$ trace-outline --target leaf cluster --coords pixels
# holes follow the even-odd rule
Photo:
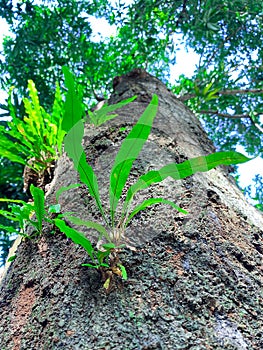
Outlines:
[[[64,133],[61,127],[62,117],[62,98],[59,87],[57,85],[54,103],[52,113],[48,114],[40,105],[37,91],[33,81],[29,79],[28,87],[30,99],[26,98],[23,99],[26,115],[22,120],[17,115],[14,107],[11,101],[11,91],[9,97],[9,106],[12,120],[7,122],[7,126],[0,125],[0,156],[7,158],[11,161],[26,165],[33,169],[36,173],[40,173],[52,163],[62,151],[62,144]]]
[[[0,225],[0,228],[6,231],[11,234],[18,233],[24,237],[31,238],[41,234],[44,221],[51,222],[49,215],[52,213],[59,213],[59,205],[53,205],[49,207],[48,211],[46,210],[45,205],[45,196],[43,190],[31,184],[30,191],[34,202],[27,202],[18,199],[0,198],[0,203],[9,203],[13,204],[10,207],[11,211],[7,210],[0,210],[0,215],[14,222],[18,222],[20,230],[19,232],[15,231],[13,226]],[[34,228],[35,232],[30,236],[25,232],[29,224]]]
[[[65,134],[63,142],[66,153],[72,160],[81,182],[86,185],[87,191],[93,198],[105,224],[80,218],[70,213],[60,213],[60,207],[59,203],[46,209],[44,191],[31,185],[30,189],[34,203],[27,203],[22,200],[1,198],[0,202],[12,203],[11,212],[1,209],[0,214],[12,221],[17,221],[21,229],[20,234],[29,238],[42,233],[43,224],[45,221],[54,225],[76,244],[81,245],[90,257],[91,263],[82,264],[86,266],[106,270],[104,289],[109,290],[114,274],[127,280],[127,273],[123,264],[119,261],[118,252],[123,247],[121,243],[126,229],[133,217],[150,206],[160,203],[168,205],[186,215],[187,211],[179,207],[173,202],[164,198],[149,198],[134,206],[132,202],[136,193],[164,180],[168,177],[179,180],[199,172],[205,172],[219,165],[226,165],[247,162],[248,158],[239,153],[233,152],[220,152],[187,160],[180,164],[170,163],[157,170],[151,170],[140,176],[134,184],[130,186],[125,195],[123,192],[134,162],[138,157],[150,134],[158,108],[158,97],[153,95],[152,100],[124,140],[116,156],[110,173],[109,198],[109,208],[105,208],[102,204],[97,176],[87,160],[82,143],[84,132],[84,121],[82,97],[79,92],[74,76],[67,67],[63,67],[67,92],[63,110],[63,118],[61,126]],[[111,106],[106,106],[99,115],[93,115],[95,124],[100,125],[114,116],[106,114],[131,102],[133,98]],[[68,222],[78,226],[84,226],[98,232],[98,242],[95,248],[84,233],[70,226]],[[61,188],[57,193],[57,202],[62,192],[79,186],[79,184],[74,184]],[[34,233],[30,236],[25,232],[28,225],[34,226]],[[13,227],[2,227],[12,234]],[[55,218],[49,217],[52,212],[56,214]],[[41,117],[41,113],[36,113],[36,119]],[[125,199],[121,201],[122,194]]]
[[[99,235],[97,240],[106,239],[106,243],[101,244],[96,251],[87,237],[81,232],[67,225],[60,217],[54,220],[56,226],[77,244],[81,245],[87,252],[93,262],[85,266],[115,268],[116,266],[111,266],[110,262],[104,262],[104,258],[111,260],[112,252],[118,250],[126,228],[131,220],[138,212],[158,203],[163,203],[171,206],[182,213],[187,214],[187,211],[179,207],[171,201],[161,198],[149,198],[132,207],[132,202],[135,194],[142,189],[146,189],[153,184],[161,182],[168,177],[179,180],[198,172],[204,172],[222,164],[226,165],[247,162],[248,158],[236,152],[220,152],[187,160],[181,164],[171,163],[157,170],[147,172],[141,176],[128,190],[120,212],[116,208],[121,205],[120,200],[133,164],[149,136],[158,107],[158,99],[155,94],[150,103],[123,142],[116,156],[110,174],[109,197],[109,216],[102,204],[97,177],[93,169],[87,162],[82,142],[84,131],[84,126],[81,114],[77,115],[76,111],[81,109],[81,102],[75,90],[74,78],[68,69],[64,69],[68,90],[63,125],[67,133],[64,139],[64,146],[68,156],[73,160],[74,168],[78,171],[80,179],[86,186],[89,193],[93,198],[104,222],[104,225],[91,221],[86,221],[66,213],[61,216],[76,225],[83,226],[96,230]],[[123,277],[125,272],[123,265],[118,263]],[[63,188],[59,193],[58,198],[61,193],[68,188]]]

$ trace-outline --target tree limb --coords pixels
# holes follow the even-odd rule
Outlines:
[[[196,111],[200,114],[211,114],[216,115],[220,117],[232,119],[238,119],[247,118],[251,118],[250,114],[236,114],[232,115],[227,113],[222,113],[217,110],[198,110],[200,111]],[[263,113],[255,113],[255,116],[261,115]]]
[[[262,93],[263,95],[263,89],[235,89],[231,90],[223,90],[218,92],[219,95],[230,95],[241,94],[245,94],[249,93],[258,94]]]
[[[229,95],[246,94],[250,93],[257,94],[263,94],[263,89],[235,89],[231,90],[224,90],[217,92],[217,94],[222,96],[225,95]],[[189,100],[189,99],[197,97],[198,96],[194,93],[190,93],[192,94],[186,94],[179,97],[178,98],[179,100],[183,102]]]
[[[226,113],[222,113],[217,110],[201,110],[197,112],[200,114],[209,114],[216,115],[220,117],[231,119],[236,119],[249,118],[254,126],[262,133],[263,133],[263,128],[257,123],[253,120],[249,114],[237,114],[231,115]],[[254,116],[257,116],[263,114],[261,113],[255,113]]]

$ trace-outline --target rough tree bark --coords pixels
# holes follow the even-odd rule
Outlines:
[[[127,270],[129,278],[127,283],[117,279],[109,294],[105,293],[99,271],[80,266],[89,260],[83,249],[75,245],[60,233],[50,234],[51,228],[46,225],[43,235],[37,239],[25,240],[18,247],[16,260],[10,266],[1,286],[0,350],[59,349],[121,350],[172,349],[263,349],[262,264],[263,215],[247,203],[228,173],[228,169],[220,167],[207,173],[200,173],[181,181],[168,180],[141,193],[136,198],[137,203],[148,196],[161,196],[174,201],[190,213],[184,216],[163,205],[158,205],[137,215],[127,231],[125,239],[134,249],[125,248],[121,254],[121,259]],[[110,104],[138,94],[137,100],[120,111],[117,118],[96,129],[86,126],[84,144],[88,160],[98,175],[103,201],[107,204],[107,186],[110,167],[122,140],[148,104],[154,92],[159,96],[159,110],[151,135],[133,169],[129,182],[144,171],[160,167],[169,162],[182,161],[188,158],[213,152],[214,148],[196,117],[157,79],[140,70],[136,70],[125,76],[115,78],[113,95]],[[82,218],[100,219],[93,202],[83,186],[65,193],[61,197],[62,210],[76,212]],[[68,158],[64,156],[58,161],[53,180],[47,194],[47,201],[54,204],[56,189],[79,181]],[[86,233],[95,243],[95,232]]]

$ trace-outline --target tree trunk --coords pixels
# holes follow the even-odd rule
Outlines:
[[[262,264],[263,214],[247,203],[224,166],[205,173],[200,173],[180,181],[167,180],[139,193],[135,200],[138,204],[142,199],[154,196],[169,199],[188,211],[189,215],[183,215],[164,205],[157,205],[136,215],[123,238],[130,248],[125,248],[119,255],[128,273],[128,281],[116,277],[110,291],[105,292],[101,272],[81,265],[89,259],[84,250],[69,240],[61,233],[51,233],[53,227],[45,226],[43,235],[37,239],[23,240],[17,250],[17,257],[2,280],[1,289],[0,350],[71,349],[96,350],[197,349],[263,349]],[[107,204],[108,178],[113,161],[121,142],[146,107],[154,92],[159,98],[159,110],[150,137],[134,165],[129,181],[130,184],[142,173],[150,169],[158,169],[165,164],[211,153],[215,150],[197,118],[157,79],[140,70],[136,70],[124,76],[115,78],[111,104],[137,94],[136,101],[121,109],[118,117],[96,129],[89,126],[85,128],[84,145],[88,160],[98,176],[103,203]],[[74,212],[83,219],[101,220],[94,204],[84,185],[63,193],[61,199],[62,211]],[[65,155],[57,163],[54,178],[47,193],[48,204],[55,202],[55,193],[60,187],[79,182],[77,174]],[[88,237],[96,244],[96,232],[86,231]]]

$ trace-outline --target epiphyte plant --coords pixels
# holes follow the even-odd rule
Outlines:
[[[17,233],[23,237],[32,239],[34,237],[41,235],[43,232],[43,223],[46,222],[52,223],[51,215],[60,212],[60,208],[59,204],[52,205],[46,208],[45,203],[45,196],[43,190],[31,184],[30,189],[33,201],[31,202],[26,202],[22,200],[10,199],[4,198],[0,198],[0,202],[4,202],[11,203],[10,211],[6,210],[0,210],[0,215],[4,216],[8,219],[14,222],[18,222],[19,226],[19,232],[12,226],[8,226],[0,225],[0,229],[4,229],[6,231],[10,234]],[[30,226],[33,228],[33,232],[29,235],[27,231],[28,226]]]
[[[65,212],[64,217],[74,224],[88,227],[97,230],[99,234],[98,242],[102,237],[107,241],[95,250],[86,236],[81,232],[68,226],[61,217],[54,220],[57,227],[76,243],[82,246],[88,252],[93,264],[83,264],[98,268],[110,268],[112,272],[127,279],[127,275],[124,267],[116,258],[116,252],[126,228],[132,218],[140,211],[152,205],[159,203],[167,204],[182,213],[188,213],[171,201],[161,198],[149,198],[132,208],[131,204],[135,194],[139,191],[147,188],[154,183],[158,183],[169,177],[175,180],[182,179],[198,172],[205,172],[219,165],[226,165],[246,162],[250,159],[237,152],[218,152],[205,156],[190,159],[179,164],[173,163],[168,164],[157,170],[150,171],[142,175],[128,190],[120,212],[122,214],[117,214],[117,208],[133,164],[149,136],[158,107],[158,97],[154,94],[150,103],[124,140],[115,159],[110,175],[109,196],[109,216],[103,207],[99,192],[99,187],[96,174],[87,162],[82,142],[84,131],[84,120],[79,112],[81,108],[81,100],[76,92],[74,78],[68,69],[64,69],[65,78],[68,91],[66,102],[66,108],[62,126],[66,134],[64,141],[64,147],[67,154],[73,161],[75,169],[78,171],[81,182],[85,184],[90,194],[94,198],[97,207],[104,221],[104,225],[91,221],[86,221]],[[105,283],[105,288],[109,288],[111,277],[107,276]]]
[[[27,166],[32,169],[38,174],[40,174],[51,165],[53,161],[57,159],[62,150],[62,144],[65,133],[61,127],[63,110],[63,105],[62,96],[59,87],[57,83],[55,97],[51,114],[47,113],[40,104],[37,91],[33,80],[28,80],[28,89],[30,98],[23,99],[26,114],[22,120],[17,115],[11,100],[13,87],[10,91],[8,101],[11,118],[12,117],[11,121],[7,122],[7,127],[0,126],[0,155],[14,162],[17,162]]]

